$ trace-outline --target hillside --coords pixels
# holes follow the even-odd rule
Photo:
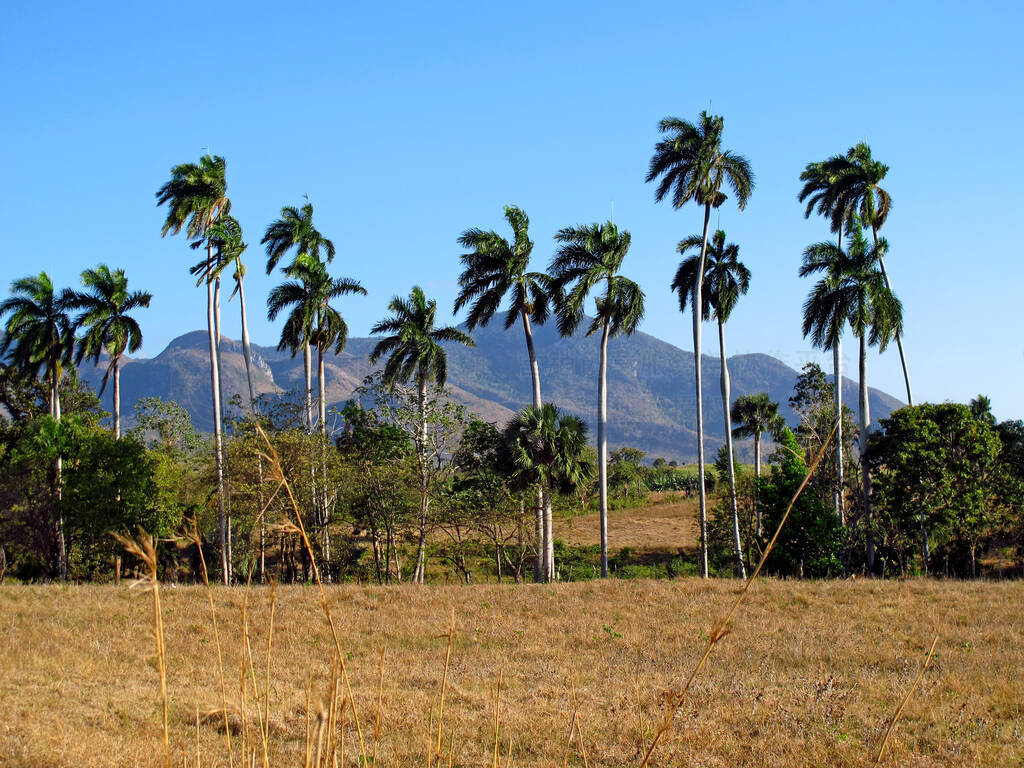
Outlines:
[[[669,459],[692,460],[696,452],[692,354],[645,333],[626,338],[613,338],[609,343],[609,441],[612,447],[630,445]],[[449,384],[454,398],[488,421],[502,422],[530,399],[530,384],[524,340],[517,330],[505,332],[497,322],[474,332],[477,348],[449,347]],[[122,372],[122,411],[130,422],[134,403],[142,397],[155,395],[181,403],[190,413],[198,429],[212,430],[209,402],[210,389],[206,332],[195,331],[176,338],[156,358],[129,360]],[[540,363],[544,398],[586,419],[593,430],[596,420],[597,339],[578,335],[564,340],[551,324],[537,328],[535,342]],[[787,403],[799,373],[775,358],[760,353],[730,357],[733,397],[764,391],[781,404],[790,424],[797,422]],[[371,369],[367,357],[376,340],[353,337],[342,354],[326,356],[329,406],[342,404]],[[282,394],[302,387],[302,357],[254,344],[257,393]],[[704,413],[708,455],[712,456],[724,439],[719,382],[719,358],[703,356],[705,388]],[[223,339],[224,398],[246,391],[244,363],[239,342]],[[896,398],[872,388],[871,409],[874,420],[902,405]],[[856,410],[857,390],[855,381],[844,378],[844,398]],[[83,367],[81,376],[98,387],[103,370]]]

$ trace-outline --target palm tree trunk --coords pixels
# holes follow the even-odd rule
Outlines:
[[[58,452],[55,464],[55,486],[57,505],[57,541],[58,573],[61,580],[66,580],[68,576],[68,559],[62,503],[62,458]],[[61,421],[61,409],[59,388],[60,372],[60,362],[54,359],[51,363],[51,412],[56,422]]]
[[[875,562],[874,536],[872,528],[872,514],[870,497],[871,489],[871,481],[866,458],[868,432],[871,423],[866,376],[866,365],[867,341],[866,332],[860,337],[859,391],[860,429],[859,446],[862,480],[862,491],[866,525],[866,558],[869,571],[873,570]]]
[[[312,371],[311,350],[307,341],[303,346],[303,351],[305,395],[306,421],[307,430],[311,433],[313,428],[313,414],[311,390],[312,385],[311,381],[312,377]]]
[[[216,320],[214,282],[207,279],[208,315],[208,335],[210,351],[214,431],[214,440],[219,512],[218,516],[222,579],[224,584],[228,584],[230,578],[229,569],[228,534],[224,478],[220,381],[217,332],[218,324]],[[208,270],[213,258],[211,244],[208,248]]]
[[[608,575],[608,510],[607,477],[608,448],[607,441],[607,350],[610,328],[610,320],[606,317],[603,322],[600,352],[598,386],[598,423],[597,428],[598,458],[601,564],[601,576],[606,579]]]
[[[221,415],[225,412],[222,378],[222,356],[221,307],[221,280],[219,275],[215,278],[214,291],[214,308],[216,340],[217,372],[217,387]],[[230,496],[230,476],[226,453],[222,447],[223,482],[224,488],[226,527],[226,556],[228,580],[233,579],[231,494]]]
[[[112,362],[113,370],[113,409],[114,431],[115,439],[119,439],[121,435],[120,424],[120,375],[119,356],[113,358]]]
[[[425,546],[429,501],[426,452],[427,448],[426,395],[427,384],[425,375],[421,373],[418,378],[418,404],[420,420],[417,451],[418,449],[421,476],[420,481],[420,507],[417,558],[413,582],[421,584],[425,581]]]
[[[323,349],[318,345],[317,349],[318,353],[318,393],[319,397],[318,408],[319,424],[321,435],[325,440],[327,436],[326,425],[326,398],[325,369],[323,355]]]
[[[902,340],[902,334],[896,331],[895,338],[899,354],[906,387],[907,397],[907,403],[910,407],[914,405],[910,380]],[[879,266],[886,288],[891,293],[892,291],[890,282],[885,268],[884,259],[878,249],[878,244],[877,229],[872,227],[873,240],[876,254],[878,254]]]
[[[761,474],[761,431],[754,431],[754,438],[755,464],[755,476],[756,480],[760,480]],[[761,508],[757,502],[757,486],[755,483],[754,501],[756,520],[756,535],[761,536],[763,532]]]
[[[836,436],[837,485],[834,495],[834,503],[841,525],[846,526],[845,510],[844,487],[843,438],[842,358],[842,342],[840,336],[833,347],[834,379],[834,398],[838,424]]]
[[[539,366],[536,355],[529,316],[526,311],[522,309],[521,314],[531,373],[533,404],[539,410],[542,406]],[[544,492],[542,487],[539,483],[536,489],[537,503],[536,510],[537,548],[537,555],[535,567],[535,581],[540,582],[544,577],[544,566],[547,543],[545,539]]]
[[[730,383],[725,346],[724,323],[719,319],[718,325],[720,346],[721,376],[721,390],[723,402],[724,420],[729,470],[729,478],[730,496],[733,525],[734,543],[736,554],[737,575],[742,579],[746,579],[746,574],[742,548],[738,515],[738,505],[737,496],[730,408],[731,404]]]
[[[699,513],[700,537],[700,574],[703,579],[709,577],[708,555],[706,490],[704,474],[705,468],[704,449],[702,381],[701,351],[702,309],[702,288],[705,266],[711,205],[706,203],[703,230],[703,237],[701,253],[696,274],[693,301],[693,328],[697,431]]]
[[[247,380],[250,401],[249,408],[254,409],[256,401],[252,371],[250,338],[247,327],[247,320],[242,276],[241,271],[241,263],[236,263],[237,269],[236,275],[240,304],[241,324],[242,344],[244,360],[246,368]]]
[[[551,493],[551,489],[547,486],[544,490],[544,527],[545,549],[545,568],[544,581],[551,582],[555,580],[555,565],[553,543],[553,519]]]

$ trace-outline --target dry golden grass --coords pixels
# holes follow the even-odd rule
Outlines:
[[[367,744],[381,765],[426,765],[426,753],[442,753],[441,765],[494,765],[494,690],[501,676],[498,762],[505,765],[510,738],[513,766],[563,766],[572,726],[569,764],[597,766],[635,766],[667,705],[706,647],[707,633],[739,589],[737,581],[619,581],[557,585],[446,587],[328,587],[327,592]],[[1024,583],[907,582],[767,582],[755,584],[732,629],[699,677],[651,764],[662,766],[870,766],[890,719],[923,666],[933,635],[940,634],[937,652],[886,747],[885,766],[1020,766],[1024,761]],[[0,588],[0,766],[157,766],[163,762],[162,706],[153,632],[153,596],[146,591],[102,586],[11,586]],[[267,728],[272,766],[303,764],[308,690],[314,714],[327,710],[335,646],[314,587],[277,588]],[[203,588],[161,588],[172,765],[195,765],[196,711],[200,712],[199,742],[204,766],[227,765],[214,639]],[[262,689],[271,590],[254,587],[248,598],[250,660],[241,629],[243,588],[215,588],[232,730],[242,731],[240,680],[253,674]],[[332,716],[344,718],[346,765],[354,765],[359,750],[349,702]],[[446,682],[441,749],[437,749],[439,697],[452,614],[455,631]],[[249,750],[261,755],[258,712],[250,684],[246,711]],[[382,700],[379,746],[374,738],[378,694]],[[234,760],[239,765],[241,734],[236,732]],[[386,651],[381,689],[380,651]]]
[[[697,523],[697,510],[698,502],[696,498],[684,498],[681,493],[649,493],[649,503],[639,507],[609,511],[609,543],[614,548],[628,546],[640,552],[676,552],[680,550],[695,551],[699,545],[699,529]],[[555,520],[555,537],[572,544],[591,545],[600,544],[600,532],[597,512],[587,515]]]

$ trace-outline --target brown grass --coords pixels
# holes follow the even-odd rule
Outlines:
[[[736,596],[737,582],[686,580],[532,586],[326,588],[358,708],[373,715],[380,697],[380,744],[368,734],[380,765],[425,765],[428,748],[435,764],[493,766],[497,740],[505,764],[528,766],[563,765],[570,735],[569,764],[599,766],[637,765],[662,716],[705,647],[708,629]],[[888,744],[882,764],[897,766],[1020,766],[1024,760],[1024,583],[888,582],[767,582],[759,583],[711,663],[703,670],[651,764],[725,766],[871,765],[893,714],[921,670],[935,632],[943,639]],[[0,766],[156,765],[162,762],[161,696],[152,633],[153,595],[121,587],[8,586],[0,589]],[[300,765],[304,757],[307,685],[312,676],[312,729],[338,689],[331,672],[336,649],[315,588],[277,588],[269,696],[248,711],[250,733],[260,734],[258,710],[262,709],[272,765]],[[162,590],[172,765],[194,764],[197,711],[219,715],[201,720],[198,735],[204,766],[227,765],[214,638],[202,587]],[[248,600],[249,648],[241,630],[243,588],[213,588],[226,670],[264,664],[271,608],[271,590],[254,586]],[[438,707],[451,611],[456,620],[444,700],[443,749],[438,750]],[[334,718],[345,716],[347,766],[359,752],[349,704],[339,703]],[[237,746],[241,700],[228,690]],[[495,738],[495,705],[500,705],[499,736]],[[388,654],[382,679],[380,651]]]
[[[615,548],[627,546],[642,552],[676,552],[680,550],[695,551],[699,545],[699,529],[697,525],[697,498],[684,498],[681,493],[669,493],[662,492],[649,494],[649,502],[643,506],[629,509],[613,510],[609,512],[609,543]],[[592,545],[600,543],[600,532],[597,513],[574,517],[558,519],[554,523],[555,536],[571,544]]]

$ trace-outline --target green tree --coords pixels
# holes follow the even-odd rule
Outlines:
[[[11,295],[0,306],[0,318],[6,317],[3,342],[0,346],[0,357],[6,357],[11,367],[21,375],[33,379],[39,378],[41,371],[49,384],[49,407],[51,417],[58,423],[61,418],[60,384],[64,365],[70,365],[74,342],[74,327],[68,312],[71,305],[71,293],[66,289],[57,294],[50,278],[45,271],[38,275],[13,281],[10,290]],[[68,564],[63,515],[57,514],[57,572],[61,579],[67,578]],[[53,488],[59,504],[62,481],[62,458],[55,454]]]
[[[544,485],[547,500],[555,489],[569,494],[592,477],[593,469],[586,456],[587,426],[577,417],[560,413],[556,406],[546,403],[539,409],[530,405],[517,413],[506,426],[503,433],[508,452],[509,462],[527,483]],[[545,557],[543,580],[549,582],[555,578],[555,566],[553,554]],[[549,515],[545,521],[545,540],[553,541]]]
[[[867,346],[876,344],[882,352],[902,324],[902,307],[898,299],[888,290],[877,268],[878,252],[888,246],[884,239],[876,246],[868,246],[858,220],[854,219],[848,233],[848,246],[846,252],[829,242],[819,243],[806,248],[800,273],[803,277],[820,271],[827,274],[813,288],[804,305],[804,336],[810,335],[815,346],[828,349],[847,321],[859,342],[859,404],[860,420],[859,441],[862,475],[863,510],[867,523],[867,561],[869,569],[874,569],[874,549],[871,522],[871,478],[866,462],[867,440],[871,424],[866,373]]]
[[[286,275],[290,274],[299,257],[304,255],[314,261],[331,263],[335,255],[335,247],[332,241],[323,236],[313,223],[313,206],[308,201],[301,209],[290,206],[283,207],[280,218],[268,225],[260,244],[265,246],[267,257],[266,273],[270,275],[283,257],[290,251],[294,250],[293,264],[283,269]],[[300,325],[296,327],[285,326],[290,341],[288,345],[294,355],[299,346],[303,349],[304,362],[307,429],[313,430],[312,388],[311,325]]]
[[[619,274],[623,260],[630,247],[631,238],[628,231],[621,231],[610,221],[602,225],[597,223],[561,229],[554,237],[559,246],[549,268],[553,281],[553,292],[556,297],[557,323],[561,336],[573,336],[583,316],[586,297],[603,285],[603,293],[595,298],[596,315],[587,331],[588,336],[601,331],[598,384],[598,471],[602,578],[608,577],[607,515],[608,511],[607,484],[608,443],[607,436],[607,350],[609,337],[621,334],[633,335],[644,315],[644,293],[636,283]]]
[[[394,297],[388,305],[391,315],[375,324],[371,330],[372,335],[386,334],[375,346],[370,355],[371,364],[387,357],[382,374],[382,380],[386,387],[411,383],[415,385],[418,422],[414,440],[420,472],[420,529],[414,582],[423,583],[425,572],[426,533],[429,513],[430,491],[429,462],[431,455],[428,432],[428,386],[432,383],[438,392],[443,391],[447,378],[447,356],[442,343],[459,343],[471,347],[476,345],[471,337],[454,327],[435,327],[436,300],[427,300],[420,286],[414,286],[408,298]]]
[[[758,394],[740,396],[732,405],[731,417],[736,426],[732,428],[731,436],[741,438],[752,437],[754,441],[755,469],[755,479],[761,479],[761,436],[766,433],[772,436],[779,435],[785,425],[785,421],[778,411],[779,404],[771,400],[767,393],[756,393]],[[758,512],[756,523],[756,532],[759,537],[762,533],[762,521]]]
[[[726,464],[729,483],[737,575],[746,578],[740,531],[731,420],[731,390],[725,343],[724,326],[739,299],[749,288],[750,272],[738,258],[738,246],[732,243],[727,244],[724,230],[717,230],[706,248],[703,281],[704,306],[702,310],[702,320],[711,313],[717,321],[720,345],[721,389],[726,440],[727,460]],[[679,296],[680,311],[685,314],[688,300],[693,296],[693,290],[697,282],[697,270],[701,259],[695,253],[680,264],[671,287]],[[703,235],[693,235],[679,242],[677,251],[684,256],[690,251],[705,249]]]
[[[128,314],[140,308],[148,308],[152,297],[148,292],[128,291],[127,279],[122,269],[111,271],[107,265],[101,264],[96,268],[81,272],[81,283],[89,290],[73,294],[69,304],[80,313],[75,320],[75,325],[83,329],[85,333],[78,341],[75,359],[80,364],[86,357],[98,366],[101,355],[106,354],[109,361],[99,392],[101,396],[111,374],[113,374],[113,422],[115,439],[121,437],[120,418],[120,363],[125,352],[134,353],[141,347],[143,340],[142,331],[136,319]]]
[[[213,268],[215,244],[209,236],[211,230],[222,217],[230,214],[231,202],[227,196],[226,163],[223,157],[207,155],[201,157],[198,164],[188,163],[171,168],[171,179],[156,192],[157,206],[167,205],[167,214],[160,236],[175,235],[184,229],[188,238],[194,242],[205,242],[207,250],[208,275],[207,286],[207,316],[211,369],[211,385],[213,405],[214,441],[219,511],[219,534],[222,580],[226,585],[231,578],[230,523],[224,463],[222,402],[220,378],[220,335],[219,298],[220,282]]]
[[[670,192],[674,208],[678,209],[691,200],[705,209],[701,253],[694,279],[693,308],[694,370],[695,376],[700,519],[701,533],[701,577],[708,578],[706,488],[704,484],[703,405],[701,355],[701,325],[703,278],[711,209],[720,207],[727,198],[722,189],[725,184],[735,193],[738,210],[744,210],[754,186],[754,176],[749,163],[743,156],[721,148],[724,119],[701,112],[698,125],[673,117],[663,118],[658,129],[667,136],[656,144],[646,179],[648,183],[659,179],[655,194],[656,201],[660,201]]]

